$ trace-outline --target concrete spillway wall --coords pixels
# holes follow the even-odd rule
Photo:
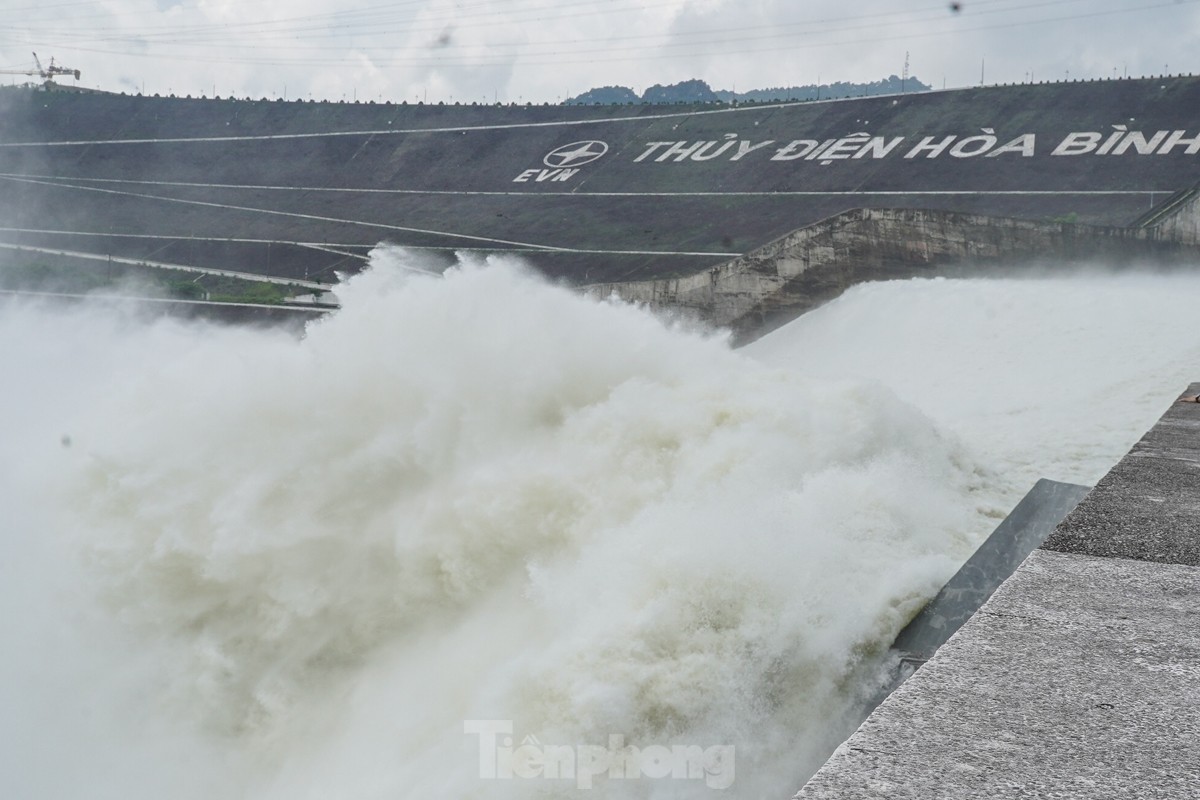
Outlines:
[[[1154,230],[1159,239],[1177,241],[1183,243],[1200,244],[1200,183],[1197,186],[1179,193],[1178,197],[1164,203],[1164,207],[1151,213],[1145,226]]]
[[[793,232],[747,254],[697,274],[649,281],[600,284],[590,288],[598,295],[616,294],[627,300],[661,308],[682,309],[745,336],[760,332],[837,296],[848,287],[864,281],[953,274],[968,275],[992,272],[999,266],[1032,259],[1057,262],[1153,260],[1161,262],[1200,255],[1200,248],[1188,243],[1200,216],[1195,199],[1187,202],[1184,214],[1171,215],[1172,228],[1129,228],[1027,220],[928,210],[900,209],[854,209]]]
[[[707,276],[710,269],[851,209],[910,208],[1048,222],[1063,219],[1089,225],[1128,226],[1200,181],[1200,77],[1164,78],[1004,86],[802,103],[650,106],[439,106],[384,103],[347,104],[145,97],[0,89],[0,263],[68,258],[87,267],[111,257],[323,281],[360,268],[370,248],[384,240],[448,260],[459,249],[510,252],[556,280],[579,285]]]
[[[1176,403],[1130,451],[962,629],[874,712],[796,796],[805,800],[1038,797],[1072,798],[1195,798],[1200,777],[1194,744],[1200,740],[1200,451],[1200,403]]]

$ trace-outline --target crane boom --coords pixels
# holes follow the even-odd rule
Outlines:
[[[51,58],[49,68],[43,67],[35,51],[33,55],[36,69],[30,70],[0,70],[0,74],[9,74],[36,75],[44,79],[48,84],[52,84],[55,76],[70,76],[78,80],[81,75],[81,70],[57,66],[53,57]]]

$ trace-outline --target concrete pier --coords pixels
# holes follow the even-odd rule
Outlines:
[[[889,697],[796,796],[804,799],[888,798],[1189,798],[1200,796],[1200,595],[1200,404],[1173,403],[1166,413],[960,631],[914,676]],[[1200,393],[1200,382],[1186,392]]]

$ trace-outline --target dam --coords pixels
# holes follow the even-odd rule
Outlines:
[[[609,733],[702,747],[737,744],[736,796],[793,793],[849,730],[828,731],[863,688],[858,671],[1040,476],[1094,484],[1194,373],[1196,282],[1188,269],[1142,275],[1140,261],[1188,265],[1194,234],[1194,78],[990,88],[827,103],[734,107],[421,107],[2,92],[3,256],[100,265],[111,259],[252,273],[337,287],[344,305],[299,342],[272,333],[69,314],[4,301],[2,372],[28,391],[3,396],[5,438],[23,458],[0,463],[16,558],[3,565],[6,606],[39,610],[0,621],[16,655],[5,664],[0,694],[24,733],[1,773],[12,796],[70,796],[101,783],[115,796],[307,796],[495,792],[461,751],[463,718],[515,717],[517,733],[549,744],[602,742]],[[1030,561],[973,624],[1010,625],[1040,642],[1069,614],[1021,587],[1070,581],[1081,600],[1109,577],[1135,589],[1155,582],[1127,558],[1175,550],[1127,535],[1116,514],[1140,465],[1161,459],[1180,492],[1147,487],[1128,505],[1137,518],[1188,526],[1187,408],[1177,407],[1113,478]],[[1014,651],[1021,665],[954,655],[970,626],[893,698],[917,698],[901,725],[930,730],[926,683],[948,674],[961,703],[976,702],[975,659],[999,677],[1027,677],[1031,699],[1064,696],[1062,675],[1096,663],[1063,633],[1063,669],[1039,684],[1043,651]],[[943,766],[972,781],[975,752],[940,766],[909,749],[901,760],[842,764],[879,744],[846,745],[803,791],[853,797],[873,775],[896,796],[939,793]],[[699,312],[758,339],[735,358],[713,341],[666,333],[642,316],[509,274],[509,254],[563,285]],[[1156,627],[1145,652],[1123,652],[1168,690],[1187,677],[1187,652],[1163,655],[1170,632]],[[1125,273],[971,281],[1042,254],[1052,270],[1115,259]],[[1124,603],[1083,634],[1151,627],[1154,613]],[[59,507],[88,521],[61,543],[57,533]],[[686,780],[654,786],[667,796],[693,796],[702,783]],[[397,279],[457,259],[448,279]],[[969,747],[969,717],[936,740]],[[398,266],[382,251],[358,274],[380,240],[406,248]],[[987,748],[1006,764],[1020,745],[998,735]],[[1088,712],[1124,714],[1121,702],[1097,693]],[[1191,731],[1187,709],[1167,712],[1171,730]],[[1187,607],[1186,574],[1165,592]],[[611,781],[607,791],[636,795],[645,787]],[[492,270],[477,269],[479,253],[500,254]]]
[[[113,261],[250,273],[319,288],[361,268],[370,249],[383,241],[445,261],[454,252],[514,253],[554,280],[665,307],[682,308],[745,333],[797,314],[859,280],[977,271],[1028,258],[1174,260],[1191,256],[1200,239],[1196,194],[1200,159],[1200,78],[1166,75],[1158,78],[1001,86],[813,102],[724,105],[549,106],[340,103],[137,96],[14,89],[0,91],[1,258],[71,263],[96,270]]]
[[[1190,743],[1200,736],[1200,695],[1195,681],[1200,654],[1194,621],[1200,592],[1200,541],[1200,403],[1175,403],[964,627],[870,717],[796,797],[801,800],[844,798],[1050,796],[1070,798],[1190,797],[1200,779]],[[1200,383],[1191,384],[1185,396],[1200,394]]]

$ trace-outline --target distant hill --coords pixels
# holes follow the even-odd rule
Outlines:
[[[618,86],[607,86],[592,89],[578,96],[564,101],[564,105],[612,105],[641,102],[641,98],[630,88]]]
[[[717,92],[713,91],[706,82],[699,80],[691,80],[665,86],[656,84],[646,89],[642,96],[641,101],[649,103],[702,102],[715,102],[722,99]]]
[[[703,80],[694,79],[670,85],[656,84],[647,88],[641,96],[628,87],[612,86],[596,88],[564,101],[564,105],[648,103],[654,104],[688,102],[757,102],[829,99],[930,91],[932,87],[913,77],[905,79],[892,75],[885,79],[868,83],[842,82],[751,90],[746,92],[714,90]]]

